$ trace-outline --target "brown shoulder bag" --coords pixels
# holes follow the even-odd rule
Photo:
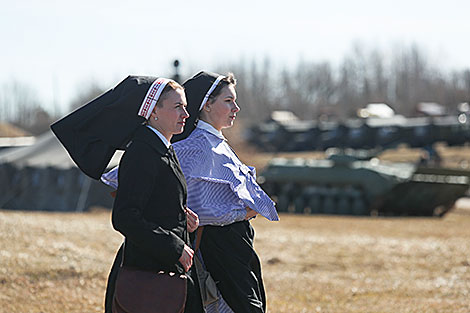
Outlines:
[[[115,291],[112,304],[112,313],[181,313],[184,311],[187,291],[187,276],[176,273],[143,271],[138,269],[126,267],[121,264],[117,278],[115,287]]]

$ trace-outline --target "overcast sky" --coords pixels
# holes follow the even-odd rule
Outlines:
[[[368,49],[388,50],[393,47],[417,44],[437,67],[444,69],[470,69],[470,0],[435,1],[431,0],[353,0],[307,1],[246,0],[226,1],[221,0],[167,1],[148,0],[138,1],[105,0],[57,1],[48,0],[14,1],[0,0],[0,36],[1,40],[0,87],[15,80],[31,87],[46,108],[51,108],[55,98],[62,113],[66,113],[69,101],[94,80],[104,88],[111,88],[129,74],[169,76],[173,73],[172,62],[177,57],[181,62],[182,75],[188,75],[200,69],[210,70],[219,65],[235,63],[242,59],[249,60],[268,57],[281,66],[292,66],[300,60],[340,62],[356,42]]]

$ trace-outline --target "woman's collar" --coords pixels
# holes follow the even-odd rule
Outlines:
[[[221,131],[219,131],[216,129],[210,124],[202,120],[199,120],[197,124],[197,128],[200,128],[209,132],[214,135],[223,140],[226,140]]]
[[[170,145],[170,142],[163,136],[164,135],[153,127],[149,125],[145,125],[154,132],[161,140],[168,149]]]

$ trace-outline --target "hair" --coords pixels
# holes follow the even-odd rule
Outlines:
[[[223,88],[230,85],[236,86],[236,79],[233,73],[229,72],[220,82],[218,85],[210,95],[208,100],[212,101],[211,102],[215,101],[215,100],[220,93]]]
[[[156,107],[161,107],[164,100],[168,97],[168,93],[172,90],[176,91],[176,90],[180,89],[184,91],[184,87],[177,82],[173,80],[169,80],[167,84],[163,90],[155,106]]]
[[[172,142],[176,142],[187,138],[192,132],[195,129],[197,121],[199,120],[201,112],[198,110],[200,105],[201,98],[198,103],[193,103],[188,103],[188,110],[190,117],[186,120],[186,124],[183,133],[174,135],[172,138]],[[229,72],[225,76],[219,83],[218,85],[209,96],[209,101],[213,103],[224,87],[231,85],[236,86],[236,80],[233,73]],[[209,73],[201,71],[188,80],[190,83],[193,79],[197,79],[202,76],[206,76],[208,74],[213,77],[215,74],[216,78],[218,74],[214,73]],[[208,91],[204,89],[202,97]],[[185,91],[191,91],[191,88]],[[196,95],[194,96],[197,98],[200,96]],[[190,98],[186,100],[190,102]]]

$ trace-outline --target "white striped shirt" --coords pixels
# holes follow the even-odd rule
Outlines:
[[[198,126],[186,139],[173,144],[176,153],[187,181],[188,191],[187,205],[199,215],[200,225],[226,225],[245,219],[247,206],[269,220],[274,221],[279,220],[274,203],[260,187],[257,183],[255,169],[242,163],[230,147],[221,133],[207,123],[199,121]]]
[[[119,166],[117,166],[113,168],[113,169],[106,173],[101,176],[101,181],[107,185],[108,185],[114,189],[115,190],[117,190],[118,186],[118,170]]]

